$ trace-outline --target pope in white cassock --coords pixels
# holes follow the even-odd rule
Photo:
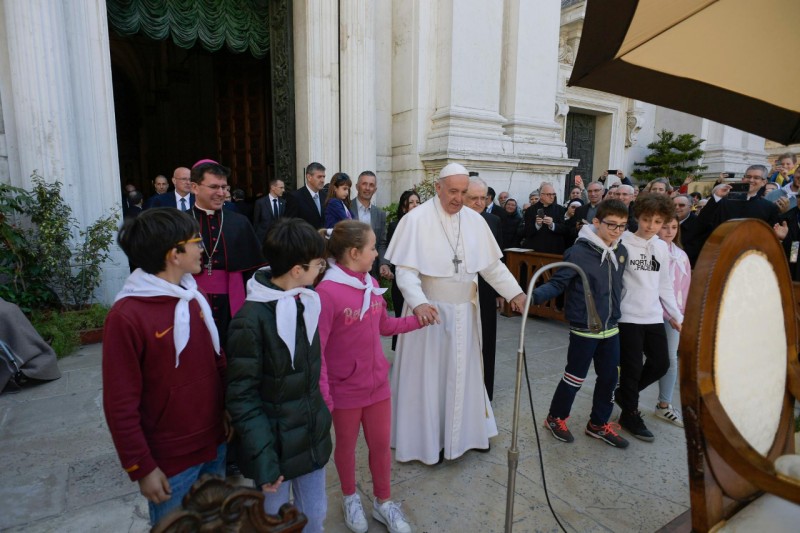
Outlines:
[[[488,449],[490,437],[497,435],[497,428],[483,381],[477,283],[478,273],[519,312],[524,308],[525,296],[516,280],[500,260],[502,254],[485,220],[473,209],[461,209],[469,184],[468,172],[461,164],[451,163],[443,168],[436,184],[436,196],[404,216],[398,225],[385,256],[396,268],[396,282],[405,299],[404,316],[413,313],[424,325],[440,321],[440,326],[428,327],[400,336],[391,376],[392,396],[392,447],[396,449],[396,459],[401,462],[415,460],[434,465],[440,458],[455,459],[470,449]]]

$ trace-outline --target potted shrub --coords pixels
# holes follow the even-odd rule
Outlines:
[[[112,210],[85,228],[80,227],[62,196],[60,182],[48,183],[35,170],[31,177],[33,185],[32,192],[0,184],[0,297],[17,304],[26,312],[39,333],[53,346],[59,356],[69,354],[80,342],[82,329],[84,341],[99,342],[102,336],[102,327],[108,308],[90,304],[95,290],[100,284],[103,264],[109,259],[109,252],[118,223],[117,210]],[[93,336],[85,330],[95,330]]]

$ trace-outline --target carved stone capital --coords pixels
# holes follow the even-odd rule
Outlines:
[[[573,46],[567,43],[567,39],[565,35],[561,35],[559,39],[558,61],[565,64],[570,65],[574,64],[575,55]]]
[[[636,143],[638,139],[638,135],[644,124],[644,118],[641,112],[633,111],[627,111],[626,130],[625,148],[630,147]]]

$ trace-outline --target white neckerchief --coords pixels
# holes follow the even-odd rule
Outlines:
[[[190,319],[189,304],[190,300],[196,300],[200,306],[204,322],[211,336],[215,353],[220,354],[220,344],[218,332],[213,319],[213,314],[205,297],[198,291],[196,282],[191,274],[184,274],[181,280],[181,285],[177,285],[152,274],[147,273],[140,269],[136,269],[127,279],[123,287],[116,297],[115,302],[127,297],[146,297],[169,296],[178,298],[174,314],[173,338],[176,352],[175,356],[176,360],[175,367],[179,367],[180,354],[187,345],[190,334]]]
[[[666,244],[671,257],[673,264],[676,264],[681,273],[685,276],[687,274],[686,270],[686,266],[679,251],[680,250],[674,242],[671,242]]]
[[[371,277],[368,275],[363,283],[358,279],[344,272],[336,263],[333,259],[328,259],[329,266],[323,278],[323,281],[327,280],[336,283],[342,284],[359,290],[364,291],[362,306],[359,317],[361,321],[371,305],[371,295],[374,294],[380,296],[388,289],[384,288],[378,288],[373,285]]]
[[[304,287],[299,287],[285,291],[272,289],[256,281],[255,274],[247,283],[247,301],[266,303],[276,301],[276,319],[278,335],[289,350],[292,367],[294,370],[294,364],[297,314],[297,307],[294,296],[298,295],[304,307],[303,315],[308,343],[311,345],[317,328],[321,307],[319,296],[315,291]],[[269,267],[259,269],[268,271]]]
[[[606,245],[604,241],[597,236],[595,227],[591,224],[587,224],[582,227],[579,233],[579,238],[584,238],[602,250],[600,264],[602,265],[603,261],[607,259],[613,265],[617,271],[619,266],[614,253],[620,240],[618,239],[610,246]]]

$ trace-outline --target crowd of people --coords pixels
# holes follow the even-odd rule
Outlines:
[[[782,241],[795,276],[800,225],[796,196],[800,188],[800,169],[782,167],[771,182],[766,167],[752,164],[745,173],[746,191],[737,192],[723,179],[706,200],[686,193],[692,178],[673,188],[668,179],[653,180],[641,192],[621,172],[584,184],[580,177],[561,205],[553,184],[543,182],[522,207],[505,191],[498,195],[476,174],[455,163],[444,166],[435,184],[436,196],[423,203],[417,191],[404,191],[399,200],[395,220],[387,224],[386,212],[375,205],[376,175],[365,170],[354,181],[344,172],[335,173],[326,185],[326,167],[316,162],[307,166],[304,186],[286,195],[283,180],[271,180],[268,193],[254,203],[251,217],[233,201],[242,196],[228,187],[229,168],[209,159],[174,170],[172,191],[163,175],[153,181],[157,194],[145,202],[131,190],[128,216],[117,238],[133,269],[107,318],[103,348],[104,412],[123,467],[148,501],[153,525],[178,506],[194,481],[206,473],[223,476],[232,464],[265,493],[265,511],[274,513],[291,498],[308,519],[307,531],[321,531],[326,514],[325,466],[333,455],[342,493],[344,522],[351,531],[368,531],[368,522],[355,486],[356,441],[363,428],[373,485],[372,516],[394,533],[412,530],[400,505],[391,499],[392,447],[398,462],[417,461],[430,465],[457,458],[470,450],[487,452],[498,429],[492,410],[497,299],[508,301],[515,312],[526,308],[523,290],[504,264],[502,249],[520,247],[561,256],[585,269],[602,323],[600,329],[589,323],[580,276],[564,268],[534,292],[534,304],[563,295],[571,331],[565,369],[543,424],[558,441],[574,441],[567,424],[573,401],[593,362],[598,376],[585,434],[620,449],[629,446],[619,429],[647,442],[655,440],[639,409],[639,392],[656,382],[660,383],[655,415],[682,427],[681,415],[671,404],[677,372],[677,345],[692,269],[705,239],[722,221],[741,216],[764,219]],[[390,281],[395,316],[389,316],[380,280]],[[390,368],[379,337],[393,336],[394,361]],[[610,421],[615,400],[621,409],[618,425]]]

